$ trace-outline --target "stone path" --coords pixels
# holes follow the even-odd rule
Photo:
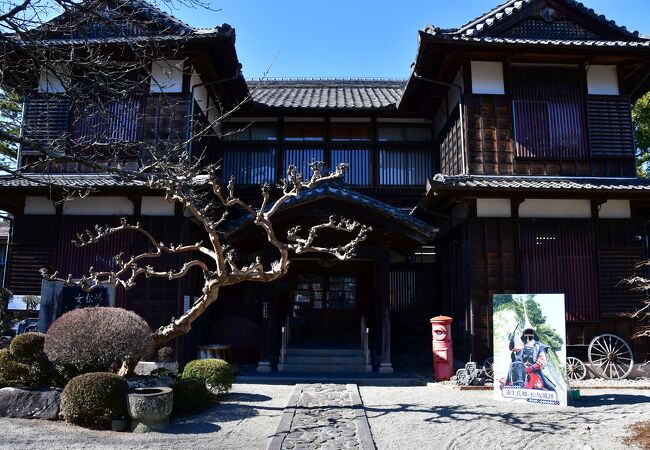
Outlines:
[[[375,448],[357,385],[353,384],[308,384],[296,386],[287,406],[284,411],[277,432],[273,437],[269,446],[269,450],[346,449],[366,450]]]

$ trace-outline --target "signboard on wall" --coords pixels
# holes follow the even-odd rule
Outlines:
[[[567,406],[565,315],[563,294],[509,294],[493,296],[494,396],[495,400],[519,403],[529,403],[559,406]]]
[[[82,288],[73,286],[65,286],[63,282],[42,280],[41,287],[41,298],[39,316],[39,331],[45,333],[51,324],[62,315],[74,309],[81,308],[102,306],[107,307],[115,306],[115,286],[105,285],[88,292],[84,291]]]

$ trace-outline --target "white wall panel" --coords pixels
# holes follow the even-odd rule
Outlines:
[[[471,61],[472,94],[505,94],[504,82],[503,65],[501,62]]]
[[[54,215],[56,212],[55,204],[46,197],[27,196],[25,197],[24,214],[27,215]]]
[[[504,199],[498,198],[494,199],[484,198],[479,198],[477,201],[477,216],[488,218],[490,217],[511,218],[511,203],[510,199]]]
[[[133,203],[127,197],[95,196],[96,197],[74,198],[63,203],[63,215],[133,215],[134,210]]]
[[[588,93],[594,95],[620,95],[619,88],[618,75],[616,66],[596,65],[588,67],[587,75]]]
[[[591,218],[591,204],[590,200],[574,199],[527,199],[519,206],[519,218]]]

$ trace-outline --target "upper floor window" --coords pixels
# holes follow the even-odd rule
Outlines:
[[[578,66],[518,65],[513,65],[511,73],[511,88],[513,107],[514,131],[517,157],[540,158],[584,158],[588,156],[588,152],[585,135],[585,120],[583,86],[583,74]]]
[[[432,130],[428,127],[380,127],[378,130],[378,142],[428,142],[432,140]]]
[[[344,126],[340,125],[332,127],[331,132],[331,138],[332,142],[369,142],[371,138],[370,126],[358,125]]]
[[[230,124],[224,127],[220,138],[225,141],[234,142],[248,141],[267,142],[277,141],[277,128],[273,125],[254,124],[243,123],[239,124]]]
[[[306,123],[304,124],[287,124],[284,128],[284,140],[287,142],[322,142],[324,139],[324,128],[322,124]]]

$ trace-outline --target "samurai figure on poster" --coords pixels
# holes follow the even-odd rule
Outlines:
[[[563,376],[565,364],[565,346],[564,299],[562,295],[550,294],[526,295],[496,295],[494,299],[495,396],[497,400],[555,405],[566,405],[567,384]]]

